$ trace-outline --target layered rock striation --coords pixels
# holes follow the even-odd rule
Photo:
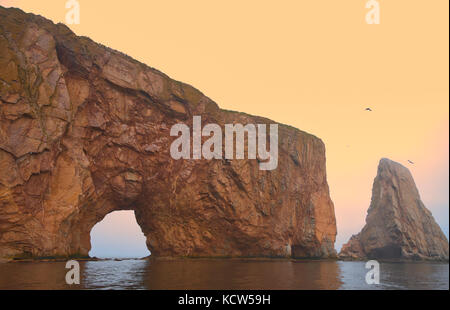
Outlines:
[[[449,261],[449,246],[448,241],[441,229],[434,219],[431,213],[424,205],[421,200],[413,178],[409,170],[400,164],[387,159],[382,159],[379,164],[377,176],[374,181],[372,192],[372,200],[366,218],[366,224],[359,234],[353,236],[342,248],[339,257],[343,259],[356,259],[419,260]]]
[[[170,155],[170,146],[175,138],[169,134],[173,124],[184,123],[192,128],[193,116],[201,116],[204,123],[272,124],[268,119],[220,109],[213,101],[191,86],[171,79],[166,75],[123,54],[95,43],[86,37],[78,37],[62,24],[57,25],[39,16],[0,7],[0,257],[87,256],[90,249],[90,230],[110,212],[117,210],[134,210],[138,223],[146,237],[148,247],[154,256],[225,257],[335,257],[334,243],[336,232],[334,209],[326,180],[325,147],[320,139],[291,127],[279,124],[279,156],[277,169],[269,171],[259,170],[258,160],[174,160]]]

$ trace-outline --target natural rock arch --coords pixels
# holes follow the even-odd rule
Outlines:
[[[131,210],[112,211],[104,217],[101,221],[94,225],[90,232],[90,238],[91,248],[89,252],[89,257],[108,258],[142,258],[152,256],[146,244],[146,238],[136,220],[135,212]]]
[[[147,245],[154,256],[271,256],[326,257],[335,255],[334,246],[336,226],[333,206],[326,181],[325,148],[320,139],[291,127],[279,124],[279,165],[275,171],[260,171],[257,160],[173,160],[169,154],[171,126],[182,121],[192,127],[192,117],[199,114],[205,123],[271,124],[270,120],[240,113],[221,110],[214,102],[192,87],[177,81],[120,53],[99,45],[84,37],[77,37],[65,25],[55,25],[46,19],[17,10],[0,8],[0,100],[0,168],[0,257],[30,256],[56,256],[87,255],[90,248],[89,232],[93,226],[107,214],[115,210],[134,209],[138,222],[147,238]]]

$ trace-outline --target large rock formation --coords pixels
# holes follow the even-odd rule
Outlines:
[[[325,257],[335,256],[334,244],[336,232],[334,210],[326,180],[325,147],[320,139],[291,127],[279,125],[279,164],[277,170],[261,171],[257,160],[173,160],[170,155],[170,144],[176,138],[169,135],[172,125],[184,122],[192,128],[193,116],[200,115],[204,123],[216,123],[223,127],[227,123],[271,124],[268,119],[222,110],[211,100],[193,87],[177,81],[122,54],[95,43],[85,37],[78,37],[62,24],[55,25],[42,17],[24,13],[17,9],[0,8],[0,257],[89,255],[91,228],[109,213],[116,210],[134,210],[153,256],[244,256]]]
[[[343,259],[378,259],[411,260],[429,260],[448,261],[449,255],[449,245],[447,239],[434,219],[431,213],[422,202],[410,171],[400,164],[387,159],[382,159],[379,164],[377,176],[374,181],[372,192],[372,199],[366,219],[366,224],[360,233],[352,236],[350,240],[342,248],[339,257]]]

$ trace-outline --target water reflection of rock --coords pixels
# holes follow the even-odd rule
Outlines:
[[[149,262],[148,273],[145,279],[145,286],[150,289],[217,289],[221,290],[232,289],[337,289],[341,284],[339,267],[336,261],[300,261],[246,260],[178,260],[164,261],[158,260]]]
[[[380,263],[380,285],[367,285],[365,278],[366,273],[365,262],[332,261],[242,260],[197,259],[193,260],[180,260],[125,260],[121,261],[107,260],[80,262],[81,272],[81,285],[70,286],[65,283],[65,262],[28,262],[0,264],[0,289],[125,289],[287,289],[291,290],[310,289],[428,289],[449,289],[448,264],[436,263]]]
[[[0,290],[38,290],[42,289],[57,290],[65,290],[76,287],[69,287],[65,282],[65,277],[67,270],[65,267],[65,263],[59,262],[23,262],[19,263],[14,263],[0,264]]]

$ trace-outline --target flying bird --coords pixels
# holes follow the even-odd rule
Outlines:
[[[407,161],[411,164],[413,164],[415,163],[410,160]]]
[[[372,109],[370,107],[365,109],[366,111],[370,111],[371,113]]]

